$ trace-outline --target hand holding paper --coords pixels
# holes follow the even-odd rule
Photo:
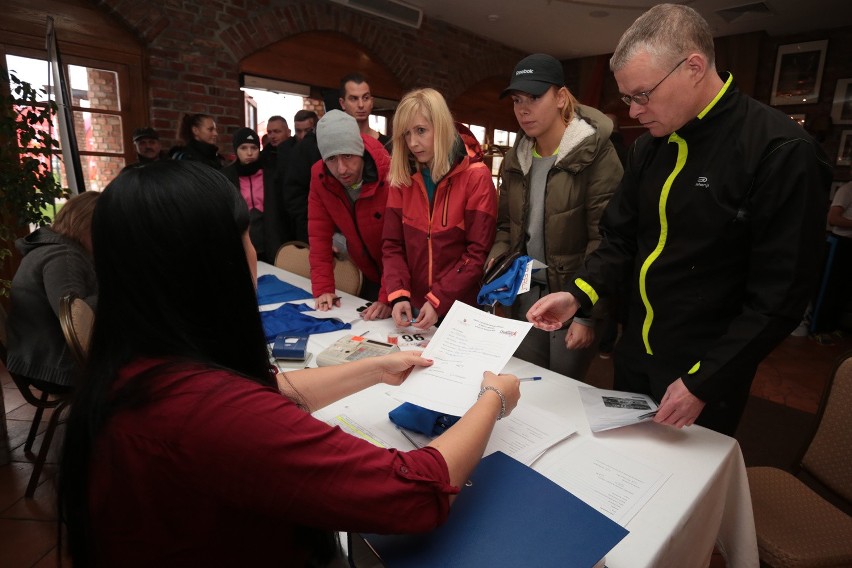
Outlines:
[[[591,430],[597,432],[629,425],[653,418],[657,412],[658,406],[650,396],[641,394],[600,389],[592,387],[578,387]]]
[[[450,310],[422,356],[435,362],[429,369],[416,369],[399,389],[392,394],[399,399],[440,412],[461,416],[475,403],[484,371],[499,373],[511,357],[531,326],[528,322],[521,322],[492,315],[457,301]]]

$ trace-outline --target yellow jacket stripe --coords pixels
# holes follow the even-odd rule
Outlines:
[[[652,355],[653,353],[649,340],[649,334],[654,315],[654,311],[647,295],[646,285],[647,273],[650,267],[659,256],[665,246],[668,233],[668,223],[666,213],[666,204],[672,184],[686,163],[688,151],[686,141],[673,132],[669,137],[668,142],[678,144],[678,152],[675,167],[665,182],[662,190],[658,207],[660,222],[660,235],[657,246],[645,260],[642,265],[639,277],[640,294],[646,310],[642,331],[642,336],[647,354]]]

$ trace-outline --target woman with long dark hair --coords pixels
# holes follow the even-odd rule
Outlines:
[[[445,520],[451,500],[481,457],[496,419],[512,410],[520,397],[517,377],[486,373],[480,398],[455,426],[428,446],[411,452],[381,449],[313,418],[306,410],[319,408],[373,384],[400,384],[413,367],[431,364],[416,353],[402,352],[343,365],[278,374],[271,372],[255,296],[256,258],[248,236],[249,217],[245,202],[221,173],[192,162],[163,161],[120,174],[101,195],[93,220],[93,248],[100,295],[87,368],[69,417],[59,475],[59,508],[74,566],[325,566],[339,554],[335,530],[389,533],[428,531]]]

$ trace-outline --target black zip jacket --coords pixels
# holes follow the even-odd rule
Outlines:
[[[598,296],[608,296],[626,274],[631,278],[628,321],[620,348],[635,360],[644,361],[653,384],[669,384],[682,377],[686,388],[703,401],[712,402],[750,382],[760,361],[799,323],[819,272],[824,236],[828,190],[833,172],[822,149],[804,130],[785,115],[740,93],[727,73],[721,94],[696,118],[668,137],[655,138],[646,133],[630,149],[626,172],[601,221],[602,242],[575,279],[565,287],[581,301],[581,314],[588,312]]]

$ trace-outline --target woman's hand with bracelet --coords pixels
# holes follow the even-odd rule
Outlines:
[[[500,398],[500,406],[498,409],[498,417],[502,418],[509,415],[517,405],[520,398],[520,382],[516,375],[506,374],[497,375],[491,372],[485,372],[483,380],[481,384],[481,392],[480,397],[485,396],[490,392],[496,397]]]

